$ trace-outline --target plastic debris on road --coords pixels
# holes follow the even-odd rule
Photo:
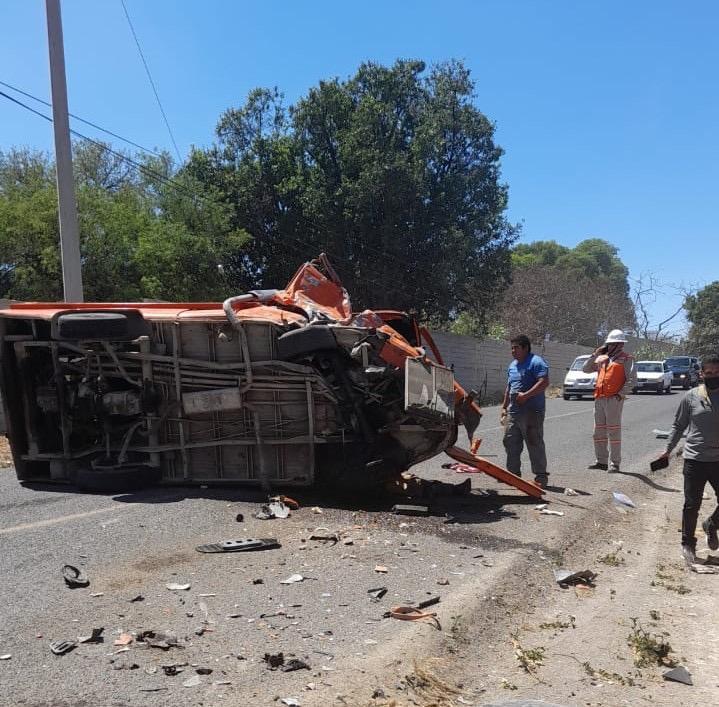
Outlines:
[[[2,654],[4,655],[0,655],[0,660],[9,660],[12,658],[12,654]]]
[[[544,515],[563,516],[564,516],[564,512],[560,511],[553,510],[546,508],[544,508],[540,510],[540,514]]]
[[[267,668],[271,670],[275,670],[280,667],[284,664],[284,654],[280,652],[276,654],[265,653],[263,657],[263,661],[267,664]]]
[[[166,583],[166,588],[171,591],[188,591],[191,587],[191,583]]]
[[[58,640],[50,643],[50,649],[53,654],[58,655],[63,655],[73,650],[77,647],[77,643],[73,641],[65,640]]]
[[[146,630],[137,635],[137,642],[142,642],[153,648],[159,648],[163,650],[167,650],[172,647],[180,646],[177,636],[174,634],[158,631]]]
[[[395,515],[416,516],[425,516],[429,515],[429,506],[397,504],[392,507],[392,511]]]
[[[290,509],[286,504],[281,501],[272,501],[267,504],[262,506],[261,510],[254,514],[254,517],[261,520],[267,520],[276,518],[281,519],[287,518],[290,514]]]
[[[294,658],[284,663],[281,667],[281,672],[291,672],[304,669],[309,670],[311,669],[309,665],[305,661],[295,658]]]
[[[693,563],[689,565],[690,570],[696,573],[701,574],[719,574],[719,567],[700,563]]]
[[[86,636],[78,637],[77,642],[80,643],[100,643],[104,642],[103,633],[104,629],[105,628],[101,627],[91,629],[91,634]]]
[[[367,592],[373,601],[379,601],[388,591],[387,587],[377,587],[379,588],[368,589]]]
[[[624,494],[620,492],[614,491],[613,496],[614,500],[618,503],[632,508],[636,508],[635,504],[629,497]]]
[[[670,431],[666,431],[657,429],[655,429],[651,432],[655,435],[655,438],[660,439],[665,439],[669,438],[670,434]]]
[[[78,568],[67,564],[62,567],[62,572],[63,578],[67,586],[71,588],[82,588],[87,587],[90,583],[89,579]]]
[[[294,574],[279,583],[284,584],[292,584],[304,581],[305,577],[300,574]]]
[[[312,533],[308,539],[325,543],[326,542],[331,542],[333,546],[339,542],[339,535],[325,527],[317,527]]]
[[[301,703],[298,698],[292,697],[281,698],[281,703],[289,707],[301,707]]]
[[[183,687],[189,688],[199,686],[201,683],[201,679],[199,675],[194,675],[187,680],[183,682]]]
[[[588,569],[579,571],[575,571],[563,569],[555,569],[553,572],[556,583],[562,586],[567,586],[573,584],[583,584],[591,586],[597,574],[591,570]]]
[[[662,674],[663,679],[671,681],[678,682],[691,686],[693,685],[691,674],[685,667],[680,665],[667,671]]]
[[[564,489],[563,494],[567,496],[579,496],[578,492],[571,488],[568,487]]]
[[[386,573],[388,572],[388,568],[386,566],[378,565],[374,567],[374,571],[378,573]]]

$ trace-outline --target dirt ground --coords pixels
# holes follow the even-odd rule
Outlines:
[[[694,573],[686,569],[679,553],[679,517],[681,478],[677,460],[674,470],[662,481],[671,494],[647,494],[634,509],[611,504],[592,521],[594,529],[587,529],[558,557],[528,557],[522,568],[513,567],[502,582],[503,590],[482,600],[479,611],[468,617],[460,606],[429,654],[426,649],[415,659],[413,671],[397,672],[391,692],[403,687],[407,698],[381,699],[382,687],[371,705],[488,705],[511,704],[515,701],[534,699],[561,705],[678,705],[717,704],[719,691],[719,636],[715,631],[714,613],[719,595],[719,575]],[[593,587],[561,587],[554,582],[553,569],[559,566],[574,570],[590,569],[597,573]],[[665,680],[661,674],[674,665],[686,666],[692,676],[693,686]],[[702,532],[697,551],[702,560],[710,556]],[[704,512],[714,505],[705,493]],[[384,684],[392,683],[385,671]]]

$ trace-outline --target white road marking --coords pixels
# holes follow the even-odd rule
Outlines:
[[[31,530],[80,519],[91,516],[112,511],[125,510],[129,510],[126,506],[124,507],[118,504],[80,513],[73,514],[45,520],[13,526],[6,528],[0,528],[0,535],[5,535],[26,530]]]

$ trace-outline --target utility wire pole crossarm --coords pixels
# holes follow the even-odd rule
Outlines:
[[[64,300],[71,302],[83,302],[83,292],[78,222],[74,186],[65,71],[64,50],[61,16],[59,0],[46,0],[46,6],[51,87],[56,164],[60,233],[60,242],[64,295]]]

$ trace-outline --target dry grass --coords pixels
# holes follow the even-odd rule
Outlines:
[[[414,662],[413,672],[405,676],[405,681],[413,696],[410,703],[391,698],[385,701],[379,701],[373,700],[370,704],[374,707],[405,707],[406,704],[419,705],[423,707],[455,707],[457,697],[461,695],[461,691],[442,680],[436,673],[442,669],[442,661],[438,659],[429,659],[420,663]]]

